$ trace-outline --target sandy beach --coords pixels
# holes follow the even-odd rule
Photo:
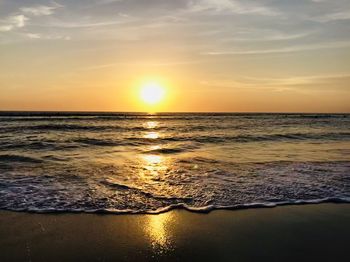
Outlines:
[[[285,206],[274,208],[235,210],[220,210],[205,214],[192,213],[184,210],[176,210],[156,215],[113,215],[91,214],[44,214],[24,213],[1,211],[0,216],[0,261],[215,261],[294,261],[298,260],[319,261],[337,261],[349,259],[349,254],[347,248],[350,241],[350,204],[320,204],[318,205]]]

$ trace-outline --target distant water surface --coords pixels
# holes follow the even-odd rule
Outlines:
[[[156,213],[176,207],[181,207],[196,211],[206,211],[218,208],[234,208],[254,206],[272,206],[281,204],[331,201],[350,202],[350,114],[197,114],[87,113],[60,113],[0,112],[0,209],[23,211],[50,212],[70,211],[130,213]]]

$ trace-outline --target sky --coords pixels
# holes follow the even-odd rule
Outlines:
[[[350,112],[350,0],[345,0],[182,0],[60,0],[52,1],[24,0],[0,0],[0,110],[131,111],[164,111],[267,112]],[[154,81],[166,89],[165,100],[150,109],[139,98],[140,87]]]

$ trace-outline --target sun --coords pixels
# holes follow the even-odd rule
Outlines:
[[[151,82],[143,85],[142,85],[140,93],[140,97],[142,101],[150,105],[154,105],[160,103],[164,98],[165,94],[165,90],[162,86],[155,82]]]

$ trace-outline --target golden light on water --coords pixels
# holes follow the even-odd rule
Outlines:
[[[150,166],[160,165],[162,162],[162,157],[158,155],[144,155],[143,158],[145,161],[147,165],[146,164],[146,168]]]
[[[151,240],[153,248],[160,248],[165,250],[169,248],[171,245],[171,233],[169,227],[172,222],[173,216],[171,212],[161,214],[153,215],[148,216],[148,222],[146,230]]]
[[[145,226],[145,232],[149,237],[151,242],[152,248],[156,250],[156,252],[163,253],[170,249],[172,244],[171,239],[172,234],[169,226],[172,222],[173,216],[171,212],[160,214],[147,216],[148,220]],[[163,156],[151,153],[149,154],[142,155],[142,159],[141,164],[143,168],[140,174],[143,179],[159,179],[162,175],[168,169],[167,165],[166,160]],[[146,132],[142,137],[150,139],[155,139],[159,138],[159,132],[151,131],[160,124],[156,121],[148,121],[142,125],[152,132]],[[141,94],[144,101],[146,102],[151,94],[155,95],[157,99],[151,97],[149,101],[154,101],[158,99],[159,94],[153,93],[152,94],[154,85],[150,90],[147,86],[142,90],[146,93]],[[161,145],[154,144],[146,149],[150,151],[162,149]]]
[[[142,125],[146,128],[150,130],[155,129],[157,127],[159,123],[155,121],[149,121]],[[151,132],[147,132],[142,136],[145,138],[151,139],[155,139],[159,138],[159,134],[158,132],[150,131]]]
[[[162,177],[168,168],[168,166],[166,158],[160,155],[154,154],[146,154],[142,156],[141,163],[142,168],[140,173],[141,174],[139,175],[145,179],[156,179]],[[149,149],[154,150],[156,150],[162,148],[159,146],[153,146]]]
[[[149,121],[145,123],[144,126],[144,127],[149,129],[153,129],[157,127],[158,127],[159,123],[156,121]]]
[[[153,144],[145,148],[145,152],[149,152],[149,154],[145,154],[140,158],[142,158],[141,165],[143,166],[143,170],[147,170],[149,175],[153,177],[158,177],[162,171],[166,169],[167,167],[164,162],[164,157],[160,155],[156,154],[156,152],[151,152],[154,151],[161,149],[161,145],[157,144]],[[143,137],[151,140],[154,140],[155,143],[159,137],[160,137],[160,133],[151,130],[155,128],[160,124],[156,121],[147,121],[142,125],[146,128],[150,130],[150,132],[144,132]],[[147,174],[143,173],[143,177],[147,176]]]
[[[157,132],[149,132],[145,134],[144,137],[144,138],[151,139],[155,139],[159,138],[159,133]]]

